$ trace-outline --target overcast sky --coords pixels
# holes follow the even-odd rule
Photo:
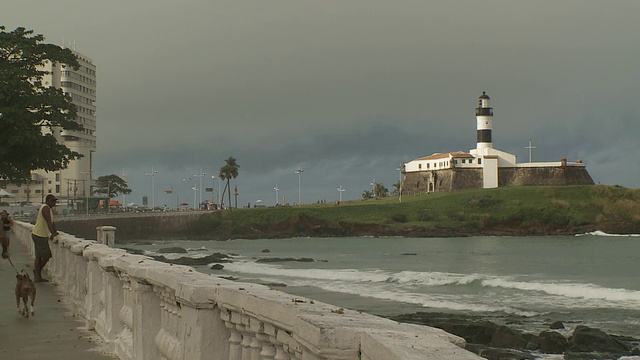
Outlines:
[[[74,0],[37,0],[3,2],[0,21],[9,31],[21,26],[46,36],[46,41],[73,48],[94,60],[97,67],[97,148],[93,176],[124,173],[133,191],[127,202],[151,198],[151,169],[157,169],[155,204],[174,206],[177,201],[193,204],[193,186],[201,181],[192,175],[204,172],[203,187],[211,187],[225,159],[233,155],[240,166],[238,206],[261,199],[268,205],[275,204],[275,184],[288,202],[298,202],[298,166],[302,166],[301,184],[302,202],[336,201],[340,184],[346,189],[342,199],[358,199],[374,179],[392,190],[399,179],[398,164],[433,153],[473,149],[476,145],[475,106],[483,90],[491,97],[494,110],[493,147],[517,155],[519,163],[528,161],[528,140],[533,140],[533,161],[583,160],[595,182],[640,188],[640,20],[640,1],[505,1],[257,0],[120,0],[98,1]],[[173,195],[164,195],[164,189],[174,187]]]

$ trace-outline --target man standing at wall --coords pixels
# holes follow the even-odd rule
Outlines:
[[[58,200],[54,195],[50,194],[45,197],[45,203],[39,209],[35,225],[32,231],[32,237],[34,244],[35,261],[34,264],[34,282],[46,282],[47,280],[42,278],[42,270],[48,261],[52,256],[48,241],[53,240],[58,234],[53,221],[53,215],[52,208],[55,207]]]

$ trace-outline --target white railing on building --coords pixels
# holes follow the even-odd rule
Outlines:
[[[262,285],[236,282],[197,272],[191,267],[162,263],[145,256],[129,254],[124,251],[62,233],[57,244],[51,243],[53,257],[47,265],[49,273],[74,311],[85,319],[88,326],[103,338],[109,350],[121,359],[202,360],[206,359],[251,360],[263,359],[286,360],[353,359],[370,360],[454,359],[482,359],[466,350],[464,340],[441,330],[424,326],[398,323],[390,320],[290,295]],[[16,221],[15,236],[32,249],[30,234],[33,225]]]

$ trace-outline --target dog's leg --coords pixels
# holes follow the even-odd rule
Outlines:
[[[31,315],[34,316],[35,314],[35,308],[34,304],[36,292],[34,287],[31,293]]]
[[[17,312],[20,313],[21,313],[20,304],[20,297],[16,292],[16,298],[17,308]]]
[[[24,307],[23,311],[23,315],[27,318],[29,318],[29,313],[28,300],[28,296],[24,296],[26,297],[23,297]]]

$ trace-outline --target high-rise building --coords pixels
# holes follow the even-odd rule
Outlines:
[[[91,193],[91,183],[93,168],[93,155],[96,150],[96,67],[90,58],[78,52],[71,50],[76,56],[80,67],[77,69],[59,64],[46,63],[43,68],[50,74],[44,76],[43,84],[61,89],[70,96],[77,109],[76,121],[82,125],[84,129],[71,131],[58,129],[53,132],[60,143],[85,156],[80,159],[71,162],[68,168],[54,172],[47,172],[43,170],[36,170],[32,172],[31,180],[26,183],[18,184],[7,184],[7,191],[16,196],[9,201],[19,203],[42,203],[46,194],[53,194],[60,198],[60,203],[64,203],[77,210],[81,211],[86,208],[86,202]]]

